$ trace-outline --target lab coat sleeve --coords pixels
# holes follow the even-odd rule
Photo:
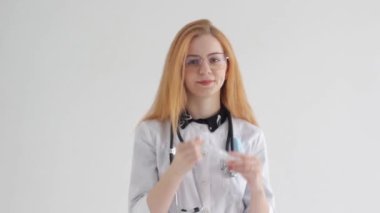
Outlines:
[[[132,213],[150,213],[149,208],[147,204],[147,195],[148,193],[158,181],[158,175],[157,168],[155,147],[146,122],[142,122],[136,129],[135,134],[135,138],[133,154],[132,163],[131,175],[129,189],[129,212]]]
[[[270,183],[269,173],[269,169],[267,153],[266,141],[263,132],[259,129],[257,130],[259,130],[256,134],[254,138],[254,141],[251,148],[250,149],[250,154],[252,154],[260,160],[262,168],[263,176],[263,181],[265,193],[269,206],[270,213],[275,213],[274,198],[274,197]],[[251,196],[249,191],[247,187],[244,196],[243,201],[245,204],[246,208],[244,212],[247,212],[250,201]]]

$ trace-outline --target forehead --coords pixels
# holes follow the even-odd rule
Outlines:
[[[196,55],[205,56],[211,53],[222,53],[224,52],[222,46],[218,40],[213,36],[210,34],[205,34],[196,37],[192,40],[189,46],[188,55]]]

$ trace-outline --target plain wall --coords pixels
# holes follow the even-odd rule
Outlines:
[[[378,1],[327,0],[317,1],[294,0],[290,1],[131,1],[112,0],[106,1],[0,0],[0,213],[80,213],[127,212],[127,199],[134,129],[137,123],[148,110],[156,93],[168,48],[177,31],[188,22],[201,18],[208,18],[229,37],[239,60],[248,97],[267,139],[271,177],[278,212],[299,213],[339,212],[343,213],[380,212],[378,193],[380,189],[379,150],[380,92],[380,17]]]

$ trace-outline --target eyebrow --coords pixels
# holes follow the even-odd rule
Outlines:
[[[224,54],[224,52],[212,52],[208,54],[206,55],[208,56],[214,54]],[[202,57],[200,55],[192,54],[188,54],[187,56]]]

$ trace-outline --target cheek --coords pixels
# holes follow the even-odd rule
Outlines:
[[[226,79],[226,72],[221,72],[218,76],[219,83],[222,84],[223,84]]]
[[[193,77],[190,73],[186,73],[185,76],[184,83],[186,88],[188,89],[191,85],[191,84]]]

